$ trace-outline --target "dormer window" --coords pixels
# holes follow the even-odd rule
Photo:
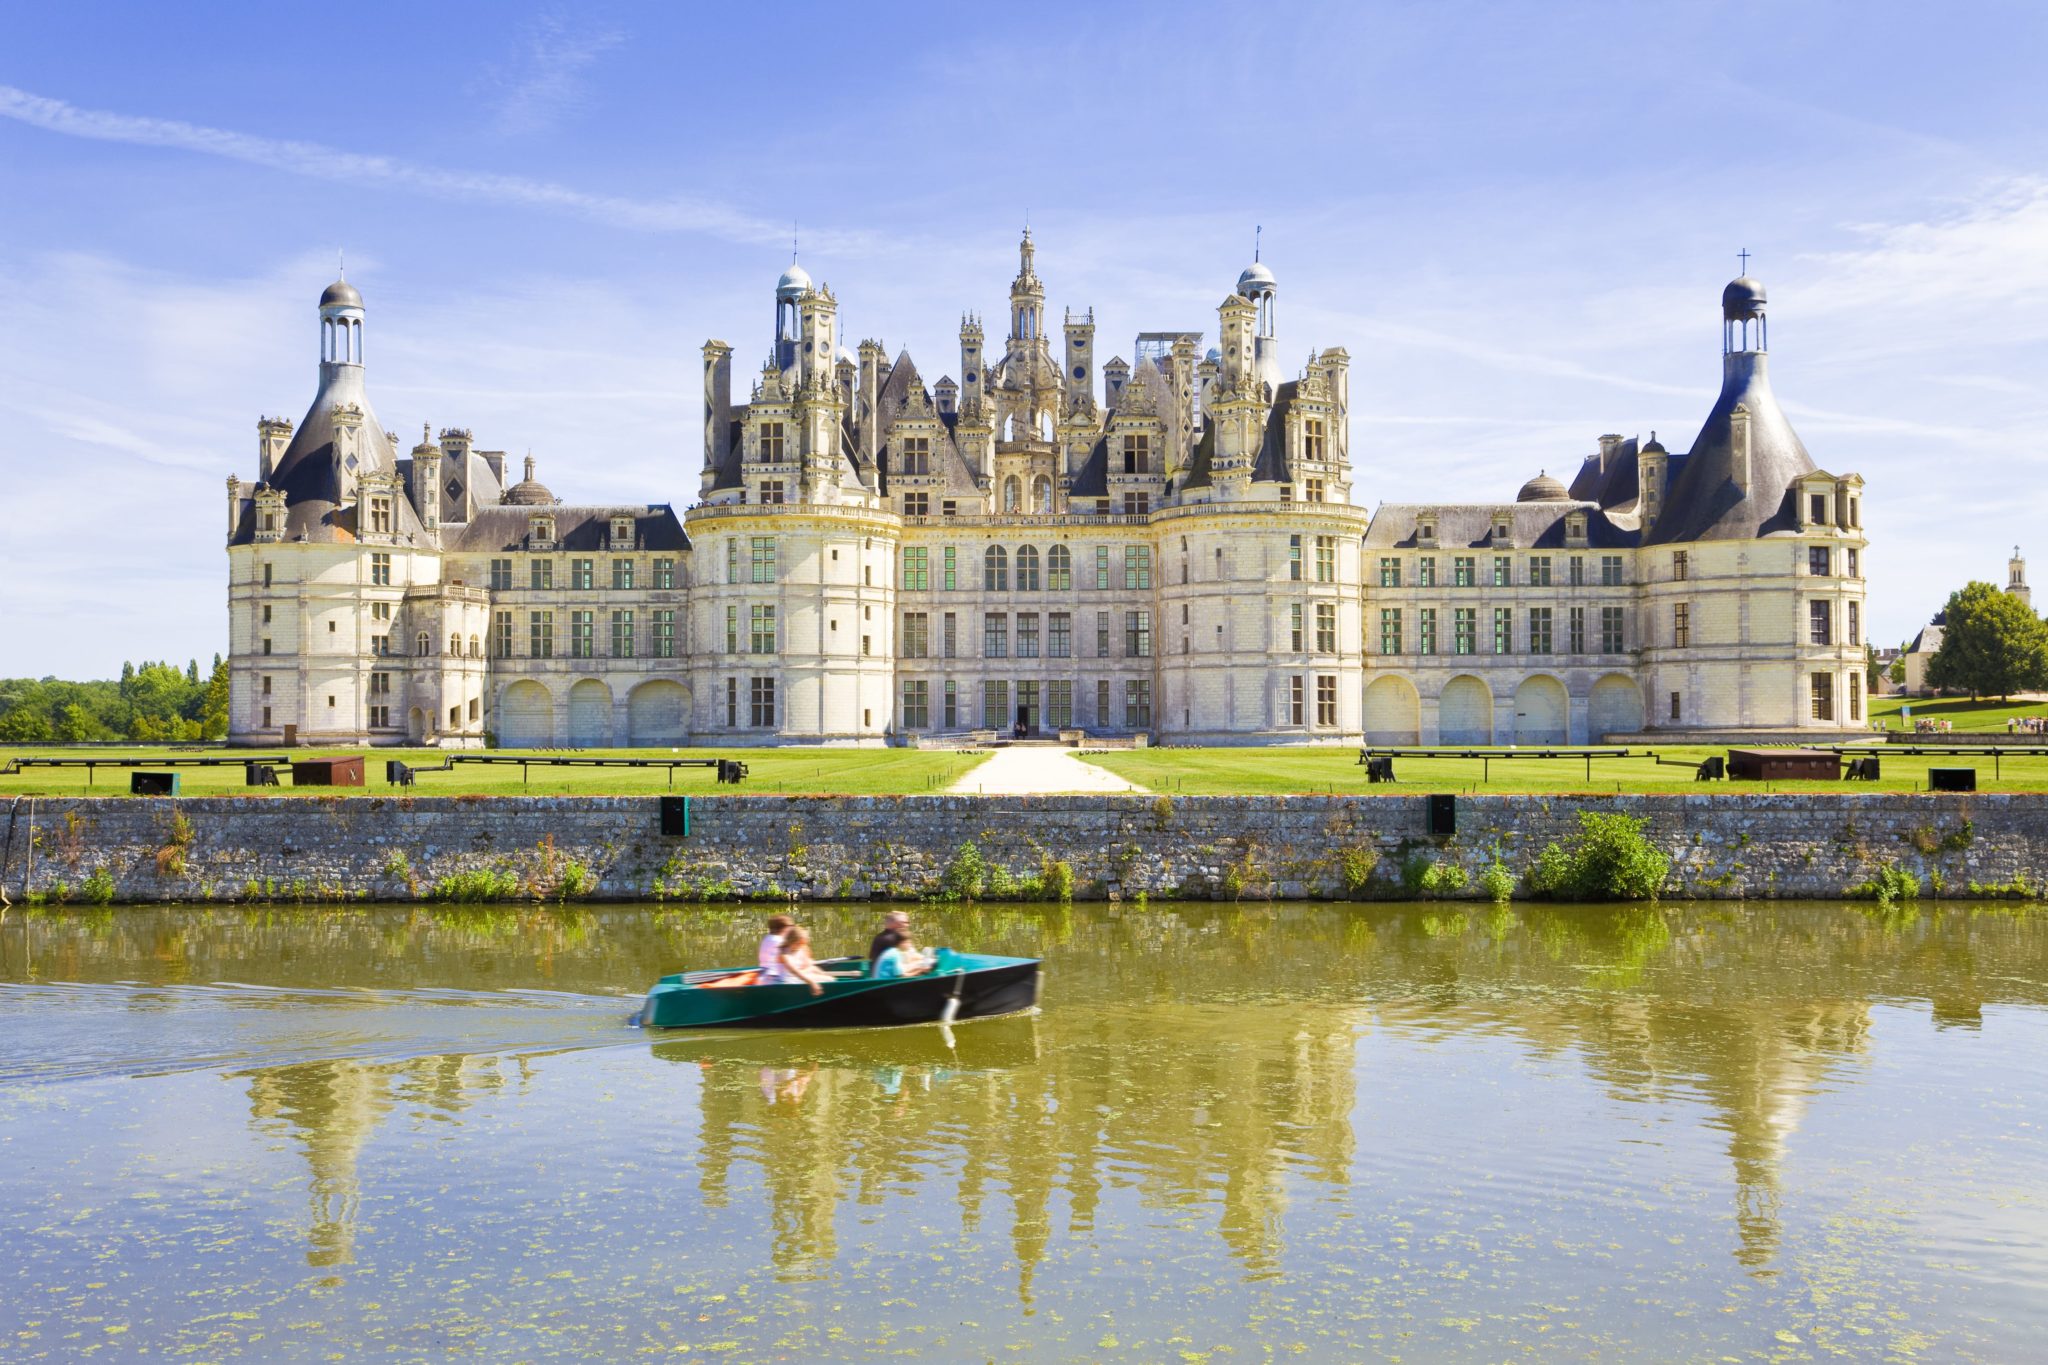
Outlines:
[[[1311,418],[1304,421],[1303,430],[1303,456],[1306,460],[1319,461],[1325,458],[1327,444],[1326,425],[1323,419]],[[1309,501],[1322,501],[1312,497]]]
[[[633,540],[633,518],[621,516],[612,518],[611,527],[611,544],[613,549],[631,549]]]
[[[530,539],[537,544],[552,544],[555,538],[555,524],[553,516],[537,515],[530,518],[529,525]]]
[[[1585,539],[1587,531],[1587,523],[1584,514],[1573,514],[1567,517],[1567,536],[1571,539],[1581,541]]]
[[[393,531],[392,499],[388,496],[374,496],[369,499],[369,520],[368,529],[371,534],[388,535]]]
[[[760,459],[764,462],[773,463],[782,462],[784,449],[784,425],[778,421],[765,421],[761,424],[759,441]]]
[[[1436,539],[1436,526],[1433,520],[1426,519],[1418,522],[1417,531],[1417,539],[1420,544],[1433,544]]]
[[[1502,520],[1495,523],[1493,530],[1493,536],[1496,541],[1508,541],[1511,537],[1511,526],[1508,521]]]

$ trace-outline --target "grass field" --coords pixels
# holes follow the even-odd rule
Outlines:
[[[300,788],[299,795],[529,795],[784,794],[918,794],[941,791],[982,761],[983,754],[901,749],[693,749],[581,750],[576,757],[734,757],[748,764],[749,776],[738,786],[717,786],[713,768],[676,769],[671,787],[668,769],[531,767],[523,781],[519,766],[458,764],[452,771],[421,774],[411,789],[391,787],[384,780],[384,761],[397,758],[416,766],[438,764],[448,755],[443,750],[359,749],[297,750],[298,758],[359,754],[366,758],[363,788]],[[85,769],[33,768],[0,777],[0,798],[17,795],[127,795],[128,769],[101,769],[89,784]],[[278,788],[246,788],[243,769],[238,766],[171,768],[180,775],[183,796],[293,795],[287,774]],[[276,754],[284,751],[240,750],[175,751],[166,747],[124,746],[90,750],[24,747],[0,749],[0,764],[15,756],[179,758]],[[548,756],[552,751],[492,751],[498,756]]]
[[[1592,760],[1590,779],[1583,760],[1518,759],[1492,762],[1487,773],[1478,759],[1395,759],[1396,783],[1369,786],[1355,747],[1309,748],[1165,748],[1087,753],[1083,758],[1131,781],[1164,795],[1452,792],[1495,793],[1641,792],[1732,793],[1764,791],[1861,792],[1926,790],[1928,767],[1977,767],[1980,791],[2048,791],[2048,750],[2001,757],[2002,779],[1994,781],[1991,758],[1907,758],[1873,747],[1882,760],[1883,779],[1877,782],[1698,783],[1693,765],[1711,754],[1726,754],[1726,746],[1675,746],[1654,751],[1685,766],[1663,766],[1646,757]]]
[[[1869,712],[1871,721],[1893,729],[1910,729],[1913,723],[1923,718],[1948,721],[1956,732],[1967,730],[2004,732],[2009,717],[2048,717],[2048,702],[2036,701],[2004,702],[1994,699],[1975,701],[1965,698],[1936,698],[1880,697],[1870,699]],[[1901,718],[1901,706],[1911,706],[1911,720]]]

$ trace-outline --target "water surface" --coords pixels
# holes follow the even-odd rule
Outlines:
[[[624,1023],[639,991],[662,970],[751,960],[756,915],[704,909],[147,909],[11,914],[0,924],[0,1360],[610,1359],[675,1354],[742,1360],[1803,1359],[2013,1360],[2039,1354],[2048,1284],[2048,919],[1993,909],[1883,918],[1846,906],[1720,905],[1645,910],[1294,906],[921,910],[930,940],[1047,959],[1045,1003],[1035,1014],[939,1030],[649,1036]],[[856,948],[875,915],[869,908],[806,911],[824,948]]]

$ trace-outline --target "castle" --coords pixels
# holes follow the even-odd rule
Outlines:
[[[1140,333],[1131,356],[1097,364],[1093,310],[1052,319],[1027,230],[1002,338],[992,350],[979,315],[961,319],[957,374],[928,385],[910,355],[839,340],[837,297],[795,263],[778,279],[767,355],[736,396],[731,345],[704,345],[703,473],[696,506],[570,504],[461,429],[427,430],[408,454],[374,416],[364,381],[362,296],[343,279],[321,295],[319,386],[303,422],[261,419],[256,483],[227,480],[234,742],[544,746],[905,742],[958,732],[1138,734],[1173,743],[1575,743],[1655,729],[1793,732],[1864,727],[1862,478],[1818,470],[1771,394],[1764,287],[1745,275],[1723,291],[1723,385],[1689,451],[1605,435],[1568,484],[1539,474],[1510,499],[1362,507],[1353,502],[1347,352],[1317,350],[1290,376],[1278,353],[1276,276],[1255,259],[1217,306],[1217,346],[1190,329]]]

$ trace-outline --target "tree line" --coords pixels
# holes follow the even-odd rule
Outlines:
[[[229,677],[226,662],[216,653],[210,674],[203,675],[195,659],[182,668],[167,662],[125,663],[119,680],[67,681],[51,677],[0,679],[0,743],[64,743],[130,741],[146,743],[189,742],[224,739],[228,727]]]

